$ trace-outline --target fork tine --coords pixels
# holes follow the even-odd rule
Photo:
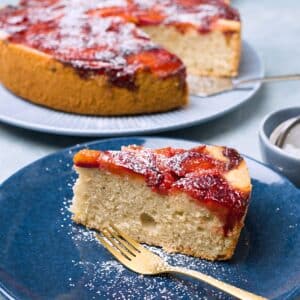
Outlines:
[[[111,227],[112,230],[111,231],[108,227],[107,229],[112,236],[121,244],[122,244],[124,248],[134,256],[136,256],[138,253],[138,251],[119,235],[118,232],[117,232]]]
[[[144,249],[147,250],[144,247],[133,239],[131,238],[126,234],[122,231],[117,228],[111,223],[110,222],[110,226],[125,240],[128,244],[134,248],[139,252],[142,252],[140,251]]]
[[[116,242],[113,236],[110,236],[111,234],[107,228],[106,227],[103,231],[102,229],[102,233],[109,242],[125,257],[129,260],[131,260],[132,257],[133,259],[133,255],[126,250],[126,249]]]
[[[128,259],[115,249],[108,243],[98,234],[96,234],[96,237],[107,250],[119,261],[125,265],[127,264],[128,260]]]

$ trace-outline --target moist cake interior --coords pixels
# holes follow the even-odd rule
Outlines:
[[[165,149],[151,150],[133,146],[119,151],[107,151],[103,152],[88,150],[79,152],[74,158],[75,168],[79,176],[74,188],[74,197],[71,209],[73,213],[73,220],[88,227],[100,230],[111,222],[141,242],[162,247],[167,251],[183,253],[211,260],[221,260],[228,259],[233,255],[247,210],[251,187],[248,171],[244,161],[234,150],[222,147],[204,146],[187,151],[180,149]]]

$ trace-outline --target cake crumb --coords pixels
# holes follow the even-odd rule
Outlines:
[[[75,271],[70,271],[72,275],[66,279],[66,285],[70,290],[70,294],[75,296],[79,290],[89,299],[109,298],[118,300],[157,299],[233,299],[219,291],[211,288],[198,281],[178,276],[165,275],[157,276],[146,276],[132,272],[125,267],[113,258],[109,252],[99,243],[95,237],[95,232],[77,224],[72,221],[69,209],[72,199],[64,197],[62,202],[62,206],[59,210],[61,216],[59,225],[61,230],[65,231],[67,236],[71,239],[77,249],[74,253],[69,262]],[[197,270],[233,284],[243,282],[247,283],[247,279],[243,277],[237,265],[224,262],[212,262],[199,259],[180,254],[167,253],[160,248],[144,245],[147,249],[160,256],[163,260],[171,265]],[[72,276],[74,274],[82,274],[78,277]],[[67,187],[71,189],[71,183]],[[75,253],[81,254],[76,256]]]

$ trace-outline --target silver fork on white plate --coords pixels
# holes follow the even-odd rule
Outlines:
[[[289,75],[267,76],[259,78],[253,78],[237,80],[236,79],[228,78],[206,77],[189,75],[187,80],[189,85],[191,95],[198,97],[208,97],[216,95],[235,90],[247,90],[253,88],[248,86],[249,84],[258,83],[258,82],[265,83],[283,81],[287,81],[300,80],[300,74],[287,74]]]

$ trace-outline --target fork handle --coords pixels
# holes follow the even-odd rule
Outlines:
[[[171,267],[166,271],[169,273],[175,273],[184,275],[200,280],[225,292],[239,299],[246,300],[267,300],[267,299],[241,289],[234,286],[218,280],[212,277],[196,271],[183,268],[179,267]]]
[[[234,87],[237,87],[243,84],[261,82],[270,82],[283,81],[300,80],[300,74],[291,74],[287,75],[269,76],[264,77],[248,79],[235,81],[234,83]]]

